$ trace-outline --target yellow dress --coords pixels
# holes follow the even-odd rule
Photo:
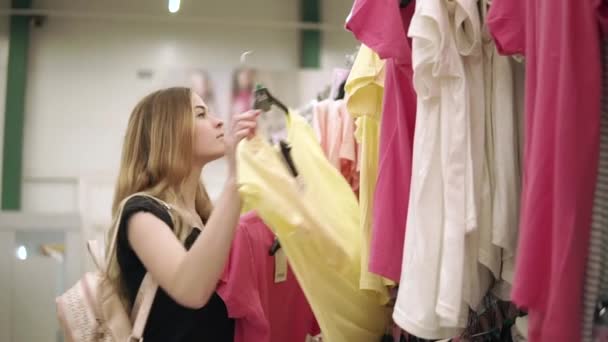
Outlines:
[[[358,203],[350,187],[339,172],[327,161],[310,126],[299,115],[290,113],[287,120],[288,140],[292,148],[291,155],[299,175],[298,179],[292,177],[279,151],[271,146],[260,135],[240,143],[237,154],[239,165],[239,191],[247,208],[253,208],[278,237],[282,248],[311,306],[326,342],[362,342],[379,341],[388,322],[390,313],[379,302],[376,293],[361,290],[359,286],[361,241]]]
[[[364,289],[376,291],[380,296],[381,303],[386,303],[389,299],[386,285],[394,285],[394,283],[379,276],[369,272],[369,262],[373,208],[373,203],[378,171],[379,157],[380,123],[383,99],[385,74],[384,61],[379,58],[377,54],[366,46],[362,45],[357,55],[345,87],[347,111],[356,119],[356,129],[355,136],[361,148],[360,165],[360,193],[359,197],[361,216],[361,230],[363,244],[362,249],[360,287]]]

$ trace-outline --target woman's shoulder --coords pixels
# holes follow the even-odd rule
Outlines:
[[[142,212],[150,213],[162,220],[171,227],[173,227],[170,210],[165,204],[148,196],[142,195],[136,195],[127,200],[124,204],[121,217],[121,222],[126,223],[130,217],[137,213]]]

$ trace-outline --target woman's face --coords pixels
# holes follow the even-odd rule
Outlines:
[[[192,91],[192,110],[194,117],[194,158],[196,163],[206,163],[223,157],[225,152],[224,136],[223,121],[210,112],[208,108],[199,95]]]

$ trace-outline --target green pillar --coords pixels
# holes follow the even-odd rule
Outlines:
[[[300,31],[300,68],[320,68],[321,36],[321,32],[318,30],[305,29]],[[309,23],[320,23],[321,16],[320,15],[320,0],[300,0],[301,8],[301,21]]]
[[[26,16],[10,16],[10,25],[9,48],[6,86],[5,113],[2,171],[2,210],[19,210],[21,205],[23,147],[24,125],[24,114],[28,58],[30,18]],[[12,0],[12,9],[31,9],[31,0]]]

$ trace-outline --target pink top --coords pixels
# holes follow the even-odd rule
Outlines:
[[[235,319],[235,342],[268,342],[305,341],[307,333],[313,336],[319,334],[319,328],[311,309],[295,277],[289,268],[286,281],[278,283],[274,283],[274,257],[269,255],[268,251],[274,240],[274,235],[259,217],[253,211],[242,216],[235,236],[227,265],[217,289],[218,293],[225,303],[230,317]]]
[[[381,58],[386,59],[386,72],[379,152],[379,165],[377,183],[375,191],[370,259],[370,271],[383,276],[396,282],[400,279],[410,186],[413,140],[416,110],[416,94],[413,88],[412,80],[411,49],[410,42],[407,38],[407,31],[414,12],[415,2],[413,1],[404,9],[399,9],[398,0],[356,0],[346,26],[359,40],[377,53]]]
[[[516,304],[530,310],[530,341],[580,341],[584,275],[589,238],[593,197],[596,179],[598,157],[601,77],[599,28],[594,0],[564,0],[556,1],[534,0],[494,0],[488,16],[488,24],[501,54],[525,54],[526,64],[525,144],[520,234],[515,278],[512,297]]]
[[[358,149],[354,134],[355,126],[353,118],[347,111],[344,100],[328,100],[319,101],[313,108],[313,121],[312,125],[324,153],[331,164],[340,171],[353,190],[357,191],[359,187],[359,173],[357,167],[358,159]]]
[[[253,109],[253,95],[252,91],[245,90],[241,90],[232,100],[231,111],[230,115],[234,115],[243,113],[249,110]]]

